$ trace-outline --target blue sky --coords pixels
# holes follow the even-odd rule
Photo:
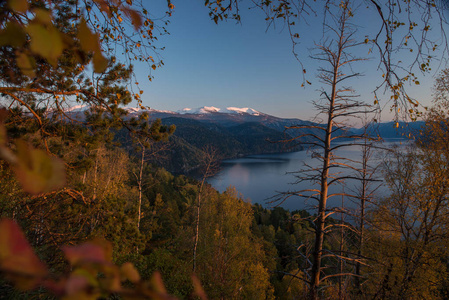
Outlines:
[[[301,37],[300,53],[307,70],[307,79],[312,82],[311,86],[301,87],[303,70],[292,54],[292,44],[287,31],[280,22],[277,27],[267,28],[263,15],[256,9],[249,10],[242,8],[242,24],[237,24],[233,21],[222,22],[217,25],[211,20],[203,1],[184,1],[174,1],[175,9],[168,27],[169,35],[160,38],[158,46],[166,48],[160,53],[165,65],[152,72],[154,78],[151,83],[144,79],[149,75],[146,64],[136,65],[136,71],[139,78],[140,86],[145,91],[142,97],[144,105],[163,110],[177,110],[187,107],[194,108],[204,106],[229,107],[249,107],[276,116],[309,119],[316,114],[310,101],[315,100],[320,96],[318,90],[322,87],[315,78],[317,63],[309,58],[313,42],[319,42],[322,35],[321,18],[317,16],[317,22],[310,22],[311,26],[299,33]],[[381,80],[375,56],[369,61],[353,66],[365,75],[349,84],[370,104],[375,100],[372,91]],[[431,75],[420,80],[421,86],[412,88],[412,95],[426,105],[430,103],[432,81]],[[360,7],[361,39],[364,30],[368,30],[377,20]],[[358,55],[367,56],[368,47],[358,49]],[[385,120],[391,117],[385,113]]]

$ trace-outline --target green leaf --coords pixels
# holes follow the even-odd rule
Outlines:
[[[27,0],[8,0],[8,6],[13,10],[17,12],[26,13],[28,9],[29,5]]]
[[[36,23],[32,23],[27,26],[26,30],[29,34],[31,38],[30,47],[33,53],[37,54],[41,56],[46,59],[49,63],[56,67],[57,64],[57,60],[62,53],[63,49],[63,43],[61,35],[57,29],[53,26],[44,26],[40,24]]]
[[[46,192],[63,187],[65,183],[65,171],[63,162],[56,158],[48,155],[42,150],[30,148],[27,143],[21,140],[16,141],[17,153],[17,161],[13,168],[16,174],[17,178],[21,184],[24,190],[30,193],[35,194]]]

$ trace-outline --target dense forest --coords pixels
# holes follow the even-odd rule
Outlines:
[[[389,15],[383,13],[378,1],[370,1],[382,24],[374,40],[357,41],[351,1],[327,1],[323,7],[326,17],[321,25],[329,31],[325,39],[316,45],[315,59],[321,63],[317,77],[323,85],[320,99],[313,103],[323,122],[285,125],[284,145],[309,148],[318,165],[306,165],[296,173],[297,182],[310,182],[310,188],[281,192],[270,205],[252,204],[231,187],[221,194],[206,182],[216,172],[219,157],[217,149],[229,157],[253,153],[280,151],[280,144],[266,145],[267,141],[281,138],[278,131],[251,122],[224,129],[217,125],[199,126],[195,120],[151,120],[146,112],[131,118],[123,107],[134,101],[143,108],[142,94],[133,72],[133,63],[147,64],[150,73],[164,64],[157,55],[157,35],[164,34],[175,5],[168,0],[164,18],[153,18],[142,1],[93,0],[89,1],[11,0],[0,2],[0,179],[0,299],[198,299],[445,299],[449,297],[449,192],[449,69],[442,70],[435,82],[433,106],[422,112],[418,101],[409,95],[404,83],[420,84],[413,68],[428,72],[430,58],[425,53],[440,46],[430,42],[430,12],[436,13],[443,24],[446,5],[432,1],[388,1]],[[360,119],[378,112],[378,97],[373,106],[355,98],[354,90],[344,85],[346,80],[358,77],[355,66],[366,59],[352,55],[352,48],[370,43],[379,50],[384,80],[382,84],[391,95],[392,111],[404,111],[413,121],[422,116],[424,123],[408,147],[385,149],[386,156],[381,162],[372,156],[379,139],[370,118],[359,132],[346,133],[344,120],[353,116]],[[418,55],[409,69],[397,68],[393,59],[392,33],[411,19],[410,9],[419,12],[424,29],[416,33],[413,22],[403,38],[416,44]],[[295,1],[253,1],[267,16],[268,23],[278,19],[293,31],[293,19],[308,14],[308,0],[297,6]],[[240,20],[238,0],[225,1],[204,1],[213,22],[229,19]],[[288,211],[278,205],[290,197],[313,204],[308,210]],[[355,145],[361,148],[360,157],[341,158],[334,154],[338,148]],[[176,151],[170,172],[155,163],[165,151]],[[89,105],[82,118],[73,118],[66,110],[75,102]],[[332,197],[346,198],[354,203],[352,207],[328,207],[326,201]],[[179,174],[193,167],[200,175],[196,179]],[[375,193],[381,182],[388,193]],[[176,150],[165,148],[171,140]],[[397,11],[398,2],[408,8]],[[292,40],[300,37],[291,30]],[[348,174],[341,172],[342,167],[352,171]],[[182,137],[191,137],[189,145]],[[396,119],[391,126],[400,127]],[[330,187],[340,187],[336,193]]]

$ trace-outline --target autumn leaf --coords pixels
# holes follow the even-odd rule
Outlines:
[[[22,73],[27,76],[33,79],[36,75],[34,70],[36,65],[35,64],[35,59],[31,56],[29,56],[22,52],[17,51],[16,54],[16,59],[17,65],[21,70]]]
[[[50,11],[42,9],[35,9],[33,10],[36,16],[35,19],[41,23],[43,24],[50,25],[52,24],[52,16]]]
[[[107,68],[108,62],[106,58],[102,54],[98,36],[97,34],[92,33],[84,19],[82,19],[79,24],[77,36],[80,42],[81,48],[86,52],[94,52],[93,59],[94,71],[97,73],[101,73]]]
[[[135,30],[137,31],[142,25],[143,24],[141,16],[138,12],[132,9],[128,8],[123,8],[123,11],[126,15],[131,21],[133,25]]]
[[[17,153],[16,162],[13,168],[18,179],[24,190],[30,193],[35,194],[46,192],[63,187],[65,183],[65,171],[63,162],[59,159],[48,155],[43,151],[38,149],[34,149],[28,146],[26,142],[18,139],[16,142]]]
[[[108,63],[107,59],[104,57],[100,51],[96,51],[94,54],[93,59],[94,71],[97,73],[101,73],[106,70]]]
[[[192,280],[194,288],[194,294],[199,297],[199,298],[203,300],[207,300],[207,297],[205,292],[200,282],[200,281],[196,275],[192,275]]]
[[[29,5],[27,0],[8,0],[8,6],[13,10],[17,12],[26,13],[28,9]]]
[[[112,245],[106,241],[98,239],[76,246],[69,246],[61,247],[64,253],[71,265],[75,265],[86,262],[105,263],[111,262],[112,258]]]
[[[33,251],[20,228],[14,221],[7,219],[0,220],[0,269],[6,273],[7,277],[15,283],[18,288],[25,290],[31,289],[38,285],[47,274],[47,268],[39,259]]]
[[[31,23],[26,27],[26,31],[27,31],[31,38],[30,44],[30,48],[32,52],[39,55],[47,60],[51,64],[56,67],[57,61],[63,50],[63,43],[60,32],[53,26],[44,26],[40,24],[36,23]]]
[[[140,281],[140,276],[137,270],[134,266],[134,265],[128,262],[124,264],[123,264],[120,269],[120,272],[123,278],[128,280],[133,283],[136,283]]]
[[[8,22],[5,26],[3,30],[0,31],[0,46],[11,45],[9,46],[16,47],[22,47],[26,41],[26,34],[21,26],[16,22]]]

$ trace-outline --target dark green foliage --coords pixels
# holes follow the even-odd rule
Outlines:
[[[246,123],[231,127],[227,127],[209,122],[201,122],[193,119],[177,118],[171,117],[162,120],[163,124],[172,125],[176,125],[176,130],[173,136],[168,143],[161,143],[154,146],[161,148],[160,157],[152,161],[175,173],[186,173],[199,167],[204,156],[203,149],[208,146],[212,146],[217,149],[219,159],[228,159],[252,154],[273,153],[299,150],[299,147],[294,147],[292,143],[274,143],[274,141],[281,141],[290,138],[281,132],[267,127],[259,123]]]

